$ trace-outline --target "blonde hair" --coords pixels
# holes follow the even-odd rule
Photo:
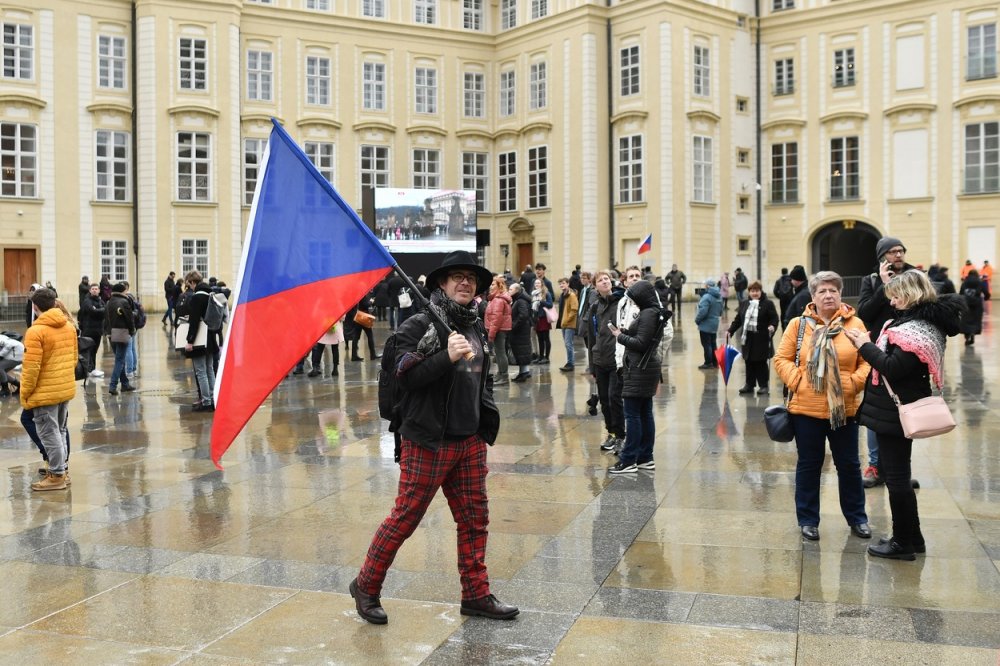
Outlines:
[[[896,298],[901,309],[907,309],[917,304],[937,301],[937,293],[925,273],[919,270],[909,270],[893,277],[884,287],[884,293],[887,298]]]
[[[66,317],[69,323],[73,325],[74,327],[79,328],[76,318],[72,314],[61,300],[57,298],[54,303],[54,307],[58,308]]]
[[[506,280],[501,276],[494,276],[491,286],[491,291],[494,291],[495,293],[506,292],[507,290]]]

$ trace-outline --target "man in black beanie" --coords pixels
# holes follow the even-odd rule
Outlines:
[[[893,237],[883,237],[876,243],[876,271],[862,279],[857,310],[858,315],[869,330],[871,341],[876,342],[885,323],[895,316],[894,311],[883,291],[884,286],[892,277],[915,267],[905,262],[906,249],[901,240]],[[868,436],[869,463],[863,470],[864,487],[868,488],[883,484],[884,480],[879,470],[878,442],[875,433],[869,429]]]
[[[804,268],[802,265],[795,265],[790,272],[789,275],[793,288],[793,295],[786,308],[782,316],[782,323],[783,329],[787,328],[788,324],[792,319],[801,315],[805,308],[812,298],[808,288],[808,277]]]

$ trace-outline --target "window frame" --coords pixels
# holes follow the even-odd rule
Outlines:
[[[798,141],[771,143],[771,185],[769,202],[773,204],[797,204],[799,188],[799,162]]]
[[[963,135],[963,194],[995,194],[1000,192],[1000,122],[996,120],[965,124]],[[970,172],[974,167],[979,173],[974,179],[970,179]],[[970,137],[970,131],[974,128],[978,128],[976,137]],[[970,150],[970,141],[976,141],[975,150]],[[973,155],[977,157],[976,164],[972,165],[970,159]],[[992,176],[987,172],[992,169]]]
[[[259,49],[246,49],[246,100],[255,102],[268,103],[273,102],[274,92],[274,59],[273,52]],[[254,67],[255,58],[258,66]]]
[[[260,169],[268,139],[256,137],[244,137],[243,142],[243,206],[252,206],[257,181],[260,175]],[[251,142],[255,145],[255,150],[250,150]],[[251,162],[248,157],[252,155],[255,161]],[[249,175],[252,169],[253,175]]]
[[[437,69],[433,67],[420,67],[414,69],[414,113],[433,115],[438,113],[437,99],[438,99]]]
[[[498,212],[503,213],[514,212],[518,210],[517,205],[517,151],[505,151],[498,154]]]
[[[367,111],[375,111],[384,112],[386,108],[386,67],[385,63],[366,60],[363,64],[362,83],[362,110]]]
[[[414,0],[414,22],[418,24],[427,25],[437,25],[437,0]]]
[[[830,138],[830,174],[829,201],[855,201],[861,199],[860,178],[860,137],[856,135],[850,135]],[[838,184],[834,184],[837,178],[843,179]],[[853,151],[854,159],[850,158]]]
[[[303,151],[307,157],[325,179],[332,184],[334,183],[335,173],[335,169],[336,147],[334,142],[316,141],[305,141],[303,144]]]
[[[323,11],[330,12],[330,0],[306,0],[305,5],[306,10]]]
[[[174,175],[176,179],[175,201],[185,203],[212,203],[212,132],[178,131],[175,136],[176,144]],[[183,196],[186,187],[181,184],[185,174],[181,173],[184,164],[191,166],[191,172],[189,176],[191,180],[187,188],[190,192],[188,198]],[[186,135],[191,137],[191,156],[186,159],[182,156],[183,145],[182,139]],[[198,157],[197,152],[199,147],[196,142],[200,138],[206,138],[205,148],[206,157]],[[197,184],[198,175],[204,176],[205,185],[202,189]],[[199,174],[197,169],[201,165],[205,166],[205,174]],[[204,190],[204,196],[198,196],[199,190]]]
[[[517,27],[517,0],[500,0],[500,30],[507,30]]]
[[[209,83],[208,72],[208,39],[201,37],[178,37],[178,88],[181,90],[199,92],[207,92]],[[185,50],[184,42],[189,42],[189,46]],[[185,51],[189,51],[189,55],[185,56]],[[200,83],[198,77],[199,73],[201,77]]]
[[[538,111],[546,108],[548,99],[547,90],[547,63],[544,59],[530,63],[529,76],[529,109],[532,111]]]
[[[856,85],[856,56],[854,47],[844,47],[846,48],[834,50],[834,64],[833,87],[838,88],[852,87]]]
[[[549,208],[548,172],[548,145],[528,147],[528,209],[535,210]]]
[[[442,163],[441,158],[442,150],[434,148],[412,148],[411,153],[411,168],[413,189],[439,189],[441,181],[441,171]]]
[[[468,30],[483,31],[484,20],[483,0],[463,0],[463,28]]]
[[[98,66],[97,71],[98,89],[124,91],[128,88],[127,79],[127,52],[126,48],[127,42],[125,37],[120,35],[98,34]],[[115,54],[120,47],[120,55]]]
[[[694,134],[692,138],[692,202],[710,204],[714,203],[714,139],[710,136]]]
[[[108,275],[113,283],[128,281],[128,241],[118,239],[100,239],[99,244],[99,261],[101,269],[101,275]]]
[[[531,20],[538,20],[547,16],[548,16],[548,0],[531,0]]]
[[[966,80],[971,81],[997,77],[997,23],[984,23],[967,27],[966,36],[967,40],[966,49]],[[980,34],[975,40],[978,44],[979,53],[974,55],[973,48],[974,41],[973,34],[977,30]],[[978,63],[978,71],[974,73],[973,68],[974,63]],[[987,40],[992,39],[992,48],[988,48]],[[985,35],[987,28],[991,29],[992,35]]]
[[[128,131],[119,130],[97,129],[95,133],[94,156],[95,160],[94,201],[117,203],[131,203],[131,135]],[[120,156],[116,155],[118,146],[117,139],[123,139],[124,155]],[[106,152],[105,156],[101,156],[102,142],[102,135],[104,135],[104,145]],[[101,177],[106,175],[109,184],[101,185]],[[119,177],[123,178],[123,183],[120,187],[115,184]],[[124,172],[120,175],[115,167],[124,167]],[[102,164],[104,164],[104,170],[102,174]],[[120,190],[121,196],[117,196]]]
[[[618,204],[632,204],[644,202],[644,137],[642,133],[619,136],[617,160],[618,166]]]
[[[361,144],[359,148],[359,181],[362,187],[376,188],[381,187],[388,187],[391,169],[391,157],[390,146],[379,144]],[[369,163],[367,169],[365,163]],[[371,152],[367,156],[366,152]]]
[[[504,118],[509,117],[513,117],[516,113],[516,70],[512,68],[500,71],[499,115]]]
[[[772,11],[782,11],[790,9],[794,9],[795,5],[795,0],[772,0]]]
[[[477,194],[477,212],[485,212],[488,208],[489,174],[489,152],[462,151],[462,190],[475,190]]]
[[[206,238],[180,238],[181,250],[180,254],[181,260],[181,274],[185,275],[192,270],[196,270],[203,275],[210,275],[210,251],[209,240]],[[190,244],[190,251],[185,251],[186,244]]]
[[[18,23],[11,21],[3,21],[0,25],[0,31],[2,31],[3,63],[0,75],[4,79],[29,82],[34,80],[35,63],[34,58],[35,53],[34,42],[34,25],[29,23]]]
[[[384,19],[385,17],[385,0],[362,0],[362,17]]]
[[[0,121],[0,161],[5,166],[0,171],[0,198],[18,198],[31,199],[39,197],[38,177],[39,173],[38,163],[39,155],[38,145],[39,137],[38,126],[34,124],[9,121]],[[7,166],[12,161],[14,165],[12,178],[8,178],[7,174],[9,170]],[[34,150],[24,150],[25,141],[30,142]],[[8,137],[6,129],[13,127],[13,135]],[[3,147],[9,142],[13,142],[13,149]],[[30,129],[31,137],[24,136],[26,129]],[[14,189],[12,193],[5,192],[10,188]]]
[[[318,55],[307,55],[305,66],[306,105],[327,107],[331,106],[332,74],[332,65],[330,57]],[[322,69],[325,62],[326,72],[324,75]]]
[[[619,48],[619,56],[620,96],[626,97],[640,94],[641,88],[641,59],[640,48],[638,44]]]
[[[693,64],[693,94],[698,97],[711,98],[711,49],[707,46],[695,44],[693,50],[692,62]]]
[[[481,72],[469,71],[463,72],[463,113],[464,117],[469,118],[481,119],[485,117],[486,100],[485,79],[485,74]],[[472,85],[470,88],[470,77]]]
[[[774,96],[781,96],[794,94],[795,90],[794,65],[794,58],[789,57],[774,60]]]

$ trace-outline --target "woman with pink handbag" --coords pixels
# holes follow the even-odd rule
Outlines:
[[[880,449],[880,461],[888,489],[892,523],[892,534],[867,547],[868,554],[875,557],[913,561],[916,553],[927,552],[920,526],[916,494],[910,482],[913,438],[951,429],[943,422],[936,431],[933,422],[950,419],[950,414],[940,398],[932,398],[933,387],[942,388],[942,366],[946,337],[958,335],[965,308],[961,298],[951,295],[939,297],[925,274],[918,270],[909,270],[892,278],[884,287],[885,295],[896,312],[896,317],[887,322],[875,344],[864,331],[848,331],[848,336],[872,368],[866,384],[864,398],[858,413],[858,422],[877,433]]]

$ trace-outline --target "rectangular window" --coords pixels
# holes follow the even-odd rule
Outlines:
[[[547,105],[547,66],[546,62],[531,63],[530,70],[530,106],[531,110],[537,110],[544,109]]]
[[[855,55],[853,47],[846,49],[842,49],[834,51],[834,87],[847,87],[855,85]]]
[[[750,195],[738,195],[738,212],[743,213],[748,213],[750,210]]]
[[[384,0],[362,0],[362,13],[364,17],[381,18],[385,18],[385,5]]]
[[[247,50],[247,99],[253,101],[264,101],[268,102],[272,100],[272,80],[273,75],[272,62],[272,53],[267,51]]]
[[[777,204],[798,202],[798,181],[797,142],[772,144],[771,187],[771,194],[770,201]]]
[[[641,202],[644,196],[643,191],[643,168],[642,135],[637,135],[619,137],[618,148],[618,202],[624,204]]]
[[[3,77],[24,80],[31,80],[33,76],[33,26],[23,24],[3,23]]]
[[[794,8],[794,0],[773,0],[772,9],[773,11],[777,11]]]
[[[119,90],[125,90],[126,64],[125,38],[117,36],[99,35],[98,40],[98,84],[100,88]]]
[[[389,183],[389,150],[387,146],[361,145],[361,187],[387,187]]]
[[[831,165],[830,200],[854,200],[860,198],[859,153],[859,140],[857,136],[850,137],[839,137],[831,140]]]
[[[181,38],[179,42],[179,80],[181,89],[202,91],[207,90],[207,43],[205,39]]]
[[[414,149],[412,154],[413,158],[413,187],[417,189],[435,189],[440,187],[440,151],[429,149]]]
[[[499,210],[499,212],[511,212],[517,210],[516,181],[516,151],[501,153],[498,157]]]
[[[203,275],[209,275],[208,239],[181,239],[181,274],[183,275],[192,270],[196,270]]]
[[[462,152],[462,189],[467,190],[475,190],[477,194],[477,211],[482,212],[487,210],[488,178],[488,153],[472,152]]]
[[[130,197],[129,165],[130,161],[130,133],[119,131],[99,130],[96,134],[96,185],[95,198],[99,201],[111,201],[122,202],[129,201]]]
[[[737,165],[741,167],[747,167],[751,166],[750,159],[751,153],[749,149],[745,148],[737,148],[736,154],[737,158]]]
[[[620,65],[621,95],[626,96],[638,94],[640,90],[639,45],[620,49]]]
[[[736,112],[739,113],[744,114],[749,112],[749,99],[745,97],[741,97],[737,96],[736,99]]]
[[[998,148],[998,122],[987,122],[965,126],[965,172],[964,177],[966,194],[974,194],[1000,191],[1000,148]]]
[[[414,19],[416,23],[421,24],[432,25],[436,24],[436,8],[437,10],[436,0],[415,0],[415,15]]]
[[[784,59],[775,60],[775,86],[774,93],[776,96],[781,95],[788,95],[794,93],[794,65],[792,57]]]
[[[533,21],[544,17],[548,15],[548,0],[531,0],[531,17]]]
[[[971,80],[983,78],[995,77],[997,73],[997,48],[996,23],[968,27],[968,53],[967,57],[968,69],[968,74],[967,78]]]
[[[385,65],[381,63],[366,62],[363,66],[363,106],[364,110],[385,111]]]
[[[501,0],[500,16],[501,18],[501,29],[504,30],[510,29],[516,27],[517,23],[517,0]]]
[[[896,38],[895,61],[895,68],[896,90],[902,90],[923,88],[925,84],[925,60],[924,35],[912,35]]]
[[[430,68],[416,68],[415,73],[415,112],[419,113],[432,114],[437,113],[437,94],[436,69]]]
[[[101,275],[108,275],[113,283],[124,281],[128,279],[127,252],[127,242],[124,240],[100,240],[100,253]]]
[[[713,165],[712,138],[703,136],[693,136],[693,201],[703,203],[713,203]]]
[[[463,28],[470,30],[482,31],[483,23],[483,0],[463,0]]]
[[[529,186],[528,207],[531,209],[548,208],[547,167],[547,146],[541,146],[528,149],[528,168]]]
[[[321,174],[328,182],[333,183],[334,179],[334,144],[329,142],[307,142],[303,144],[304,151],[306,155]]]
[[[207,133],[185,132],[178,132],[177,172],[177,200],[182,201],[192,201],[205,202],[210,201],[211,135]]]
[[[701,46],[694,46],[693,92],[696,96],[709,97],[711,89],[710,78],[710,52],[709,48]]]
[[[331,77],[330,72],[330,59],[325,57],[308,56],[306,60],[306,80],[307,104],[313,105],[328,106],[330,102]]]
[[[483,118],[485,106],[485,94],[484,73],[466,72],[464,75],[463,98],[464,116],[470,118]]]
[[[306,8],[308,9],[320,11],[329,11],[330,7],[329,0],[306,0]]]
[[[515,111],[516,93],[515,70],[509,70],[500,73],[500,116],[507,117],[514,115]]]
[[[260,166],[267,143],[267,139],[259,138],[246,138],[244,141],[244,205],[252,205],[259,173]]]
[[[32,198],[37,196],[37,129],[34,125],[4,122],[0,122],[0,196]]]

